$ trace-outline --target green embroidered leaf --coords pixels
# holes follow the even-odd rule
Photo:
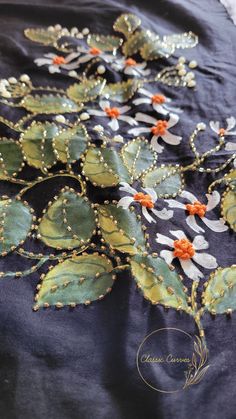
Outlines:
[[[102,35],[90,34],[87,39],[87,42],[90,47],[99,49],[102,51],[113,51],[117,49],[122,45],[123,41],[123,40],[118,37],[114,36],[108,36]]]
[[[92,147],[88,149],[85,157],[83,167],[83,173],[89,181],[93,183],[95,186],[108,187],[115,186],[122,182],[130,182],[130,177],[128,171],[124,165],[120,157],[117,152],[113,149],[109,148],[96,148]]]
[[[195,47],[198,43],[198,36],[193,33],[193,32],[190,31],[185,33],[179,34],[175,34],[164,36],[163,39],[164,43],[166,43],[170,44],[175,48],[179,48],[183,49],[187,48],[191,48]]]
[[[171,55],[172,55],[175,49],[174,45],[166,43],[158,39],[154,40],[152,40],[148,42],[140,49],[140,53],[143,59],[146,60],[153,60],[161,57],[165,57],[167,58]]]
[[[129,37],[141,24],[141,19],[140,19],[136,16],[132,14],[123,14],[119,17],[118,17],[113,26],[113,28],[115,31],[123,33],[126,37]]]
[[[96,254],[84,254],[80,256],[75,256],[60,263],[52,269],[44,276],[38,293],[36,297],[37,305],[33,308],[37,309],[41,307],[56,306],[59,308],[65,305],[75,306],[77,304],[88,304],[92,301],[102,299],[106,294],[110,292],[115,278],[112,274],[113,267],[111,261],[106,257]]]
[[[69,99],[65,96],[55,95],[40,95],[42,96],[37,95],[31,96],[33,95],[28,95],[21,100],[20,106],[24,107],[27,110],[35,114],[60,114],[77,112],[82,109],[75,103]]]
[[[47,169],[56,163],[56,160],[53,149],[52,140],[58,133],[58,127],[54,123],[44,122],[46,123],[37,122],[33,121],[29,128],[21,134],[20,141],[22,145],[23,152],[28,164],[41,170],[47,173]]]
[[[85,152],[89,138],[87,131],[84,125],[79,124],[70,129],[65,129],[56,136],[53,140],[53,146],[58,159],[64,163],[72,163],[80,159],[83,153]]]
[[[141,138],[137,137],[137,138],[129,142],[122,147],[121,153],[123,160],[131,176],[131,181],[137,179],[145,171],[151,167],[156,163],[157,155],[150,147],[148,142],[145,138]]]
[[[6,199],[1,199],[0,202],[0,253],[4,255],[13,250],[20,244],[24,242],[31,228],[32,220],[32,214],[30,209],[28,205],[18,200]]]
[[[171,271],[166,262],[160,258],[155,258],[150,255],[146,256],[136,255],[131,258],[131,270],[136,282],[143,293],[145,298],[155,304],[159,303],[165,306],[183,310],[189,313],[190,309],[187,302],[187,296],[184,290],[184,288],[179,276],[175,271]]]
[[[143,31],[136,32],[128,38],[128,39],[123,45],[122,49],[125,56],[130,56],[135,54],[138,53],[141,48],[148,42],[149,42],[160,39],[158,38],[160,37],[149,30],[141,30]]]
[[[39,237],[46,245],[59,249],[72,249],[83,245],[87,243],[96,231],[95,218],[94,212],[91,206],[87,201],[87,199],[83,198],[76,193],[64,187],[59,196],[54,198],[54,202],[50,205],[43,217],[39,225],[38,232],[39,230]]]
[[[145,240],[140,221],[138,221],[135,214],[129,210],[124,209],[115,205],[110,204],[108,205],[99,205],[98,209],[98,213],[99,225],[102,235],[105,240],[112,248],[124,253],[135,254],[145,251]]]
[[[236,231],[236,190],[232,190],[228,189],[224,195],[221,207],[222,207],[222,215],[223,217],[228,223],[233,230]]]
[[[141,82],[139,80],[135,79],[130,79],[126,81],[119,83],[114,83],[106,85],[102,93],[102,95],[111,100],[121,102],[125,102],[132,98],[135,93],[140,86],[141,86]]]
[[[12,139],[4,138],[0,138],[0,179],[7,179],[16,176],[23,166],[23,157],[21,149],[18,142],[17,142]]]
[[[60,31],[55,30],[53,31],[47,30],[49,29],[33,28],[29,28],[24,31],[25,36],[32,41],[40,43],[44,45],[52,45],[60,36]]]
[[[93,100],[98,96],[100,95],[104,88],[106,81],[105,79],[85,79],[80,83],[76,83],[70,86],[67,90],[67,94],[69,97],[77,102],[87,102]]]
[[[217,314],[226,313],[236,309],[236,265],[232,265],[231,267],[223,268],[219,268],[214,272],[210,276],[209,280],[206,284],[206,288],[203,294],[203,303],[206,309],[213,314]]]
[[[183,188],[183,180],[182,175],[178,166],[173,166],[170,165],[166,166],[162,166],[153,169],[149,171],[144,175],[142,179],[144,187],[149,187],[153,188],[156,192],[159,198],[163,197],[165,198],[174,197],[179,194]]]

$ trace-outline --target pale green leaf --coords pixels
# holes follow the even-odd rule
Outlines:
[[[124,162],[133,180],[137,179],[139,177],[148,169],[153,166],[156,162],[157,156],[155,152],[150,148],[148,141],[143,138],[136,137],[138,138],[132,140],[123,146],[121,153]]]
[[[53,140],[53,146],[58,159],[64,163],[72,163],[80,159],[82,155],[85,151],[89,140],[89,137],[86,129],[84,125],[80,124],[73,127],[65,129],[59,132],[57,136]]]
[[[231,267],[222,268],[218,268],[215,272],[211,274],[209,280],[206,284],[206,288],[203,294],[203,304],[206,309],[213,314],[220,314],[230,312],[236,309],[236,265],[232,265]]]
[[[152,169],[145,174],[142,179],[144,187],[148,187],[153,188],[156,192],[159,198],[163,197],[165,198],[174,197],[181,193],[183,186],[183,178],[179,167],[169,165],[163,166],[165,165]]]
[[[0,179],[7,179],[16,176],[23,167],[23,157],[22,152],[20,146],[18,142],[12,139],[4,138],[0,138]]]
[[[113,51],[118,49],[121,45],[123,41],[123,40],[118,37],[114,36],[99,35],[95,34],[90,34],[87,39],[87,42],[89,46],[93,48],[97,48],[102,51]]]
[[[141,82],[139,80],[135,79],[130,79],[128,80],[123,82],[117,83],[113,83],[106,85],[102,93],[102,95],[106,97],[108,99],[119,102],[125,102],[132,98],[135,93],[140,86],[141,86]]]
[[[107,80],[101,79],[85,79],[79,83],[76,83],[70,86],[67,90],[67,95],[73,100],[79,103],[82,102],[87,102],[95,99],[100,95],[104,88],[106,81]]]
[[[27,110],[35,114],[60,114],[77,112],[81,110],[81,106],[79,106],[74,102],[70,99],[65,96],[57,95],[53,95],[42,95],[41,96],[37,95],[31,96],[33,95],[28,95],[21,100],[20,106],[24,107]]]
[[[113,26],[113,28],[115,31],[123,33],[126,37],[129,37],[141,24],[141,19],[140,19],[136,16],[132,14],[122,14],[122,15],[118,17]]]

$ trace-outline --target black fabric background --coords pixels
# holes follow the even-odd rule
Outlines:
[[[80,307],[72,311],[67,309],[32,312],[32,302],[39,273],[23,279],[7,279],[0,283],[0,419],[7,419],[96,419],[190,419],[235,419],[236,363],[235,314],[231,320],[219,315],[214,321],[209,315],[205,315],[203,322],[205,328],[211,367],[203,381],[187,391],[170,395],[163,395],[148,388],[139,377],[135,362],[136,352],[141,341],[150,332],[161,327],[179,327],[192,334],[197,333],[193,321],[186,315],[170,310],[166,313],[162,307],[153,307],[144,300],[129,276],[124,274],[116,282],[112,293],[103,300],[88,307]],[[89,27],[94,32],[111,33],[113,20],[121,13],[130,11],[140,16],[144,24],[162,34],[191,30],[199,35],[199,44],[197,48],[183,52],[188,58],[197,59],[199,66],[196,72],[197,86],[194,92],[186,89],[165,89],[183,110],[178,133],[182,133],[185,140],[180,147],[161,157],[162,161],[182,161],[181,156],[185,155],[185,162],[191,158],[187,145],[187,139],[195,124],[202,120],[207,123],[211,119],[222,120],[231,115],[236,116],[236,69],[235,65],[236,49],[236,29],[222,5],[217,0],[142,0],[119,2],[109,0],[73,1],[42,0],[0,1],[0,77],[5,78],[25,73],[29,73],[35,84],[65,83],[66,79],[60,75],[50,76],[46,69],[38,69],[32,60],[47,52],[47,48],[35,44],[24,38],[23,31],[26,27],[45,26],[58,23],[67,27]],[[235,243],[232,232],[215,235],[209,231],[208,241],[212,239],[211,250],[221,266],[228,266],[235,261]],[[48,184],[43,193],[36,188],[31,203],[39,214],[48,199],[54,195],[60,185],[58,180],[56,185]],[[204,193],[212,178],[206,176],[198,177],[191,175],[188,179],[188,190]],[[12,255],[1,263],[1,270],[17,268],[21,262]],[[213,144],[212,135],[207,131],[200,142],[200,149],[205,150]],[[0,184],[1,192],[14,193],[18,187]],[[186,229],[184,222],[173,220],[172,227]],[[0,135],[12,135],[11,131],[0,125]],[[10,118],[14,115],[3,107],[2,112]],[[217,159],[211,161],[213,165],[223,158],[223,151]]]

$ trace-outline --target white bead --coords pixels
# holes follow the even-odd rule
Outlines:
[[[86,112],[84,112],[80,115],[80,119],[84,121],[90,119],[90,115]]]
[[[178,75],[181,76],[185,76],[186,74],[186,70],[184,69],[182,69],[178,71]]]
[[[55,30],[53,26],[49,26],[48,29],[48,31],[53,32],[55,31],[53,30]]]
[[[17,79],[13,77],[11,77],[8,79],[9,83],[14,84],[15,84],[17,83]]]
[[[88,35],[89,33],[89,29],[87,27],[83,29],[82,32],[83,35]]]
[[[189,68],[193,69],[197,67],[197,61],[193,60],[191,62],[190,60],[189,67]]]
[[[113,141],[116,142],[118,142],[123,143],[124,142],[124,138],[120,135],[116,135],[113,137]]]
[[[100,74],[104,74],[106,70],[105,66],[101,65],[99,65],[97,69],[97,73]]]
[[[1,85],[5,86],[9,85],[9,84],[8,80],[4,79],[1,79],[0,82]]]
[[[30,77],[26,74],[24,74],[20,76],[20,81],[25,82],[26,82],[26,83],[30,81]]]
[[[64,116],[62,115],[57,115],[55,118],[56,121],[60,123],[65,123],[65,121],[66,121]]]
[[[188,81],[189,81],[195,78],[195,76],[193,72],[189,72],[188,74],[187,72],[186,79]]]
[[[179,56],[178,62],[184,64],[186,61],[185,57],[181,56],[180,58]]]
[[[196,84],[195,80],[190,80],[189,82],[188,80],[187,86],[192,88],[193,87],[197,86],[196,85]]]
[[[103,126],[99,125],[95,125],[97,126],[94,126],[93,130],[99,132],[103,132],[104,130]]]
[[[6,98],[10,98],[11,96],[10,92],[9,92],[6,90],[1,93],[2,97]]]
[[[176,69],[179,70],[185,69],[185,65],[181,63],[180,63],[176,65]]]
[[[202,122],[197,124],[197,128],[202,131],[204,131],[206,128],[206,124]]]
[[[78,33],[76,37],[79,39],[83,39],[84,37],[82,33]]]
[[[77,72],[74,70],[70,71],[69,71],[68,75],[71,77],[77,77]]]
[[[76,35],[78,32],[78,28],[77,27],[73,27],[71,30],[71,34],[74,35]]]
[[[62,26],[60,24],[56,24],[58,25],[55,25],[55,29],[58,31],[62,29]]]

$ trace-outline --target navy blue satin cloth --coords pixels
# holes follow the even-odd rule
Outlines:
[[[146,335],[156,329],[166,327],[178,327],[193,335],[197,333],[193,320],[186,314],[180,314],[173,310],[165,311],[161,306],[151,306],[142,296],[131,277],[124,272],[116,282],[112,291],[103,301],[94,303],[88,307],[78,307],[72,311],[68,309],[32,311],[33,298],[40,273],[21,279],[5,279],[0,282],[0,419],[7,419],[176,419],[234,419],[236,415],[236,360],[235,315],[230,319],[220,315],[213,320],[210,315],[205,315],[203,319],[209,353],[210,368],[203,382],[184,391],[174,394],[161,394],[147,387],[138,374],[136,366],[136,353],[140,343]],[[170,147],[170,154],[160,155],[159,162],[189,163],[193,158],[186,141],[199,121],[219,120],[223,122],[230,115],[236,116],[236,65],[236,29],[223,6],[216,0],[150,0],[122,1],[30,0],[0,1],[0,78],[28,73],[36,85],[56,84],[63,87],[69,83],[64,75],[49,75],[47,68],[38,68],[32,60],[51,50],[25,39],[23,32],[26,27],[46,26],[58,23],[66,27],[88,27],[95,33],[112,33],[112,24],[121,13],[131,12],[141,17],[143,25],[161,34],[178,33],[190,30],[199,35],[199,44],[195,49],[183,51],[188,59],[196,59],[198,63],[196,73],[197,87],[194,91],[190,89],[163,88],[167,95],[173,98],[176,104],[184,110],[176,132],[185,138],[179,147]],[[211,242],[211,253],[216,256],[220,266],[229,266],[235,262],[235,243],[232,232],[216,234],[207,229],[207,240]],[[46,204],[65,183],[61,179],[42,188],[35,188],[33,193],[26,197],[39,215]],[[187,190],[205,195],[209,184],[214,178],[208,175],[196,175],[191,173],[187,178]],[[184,220],[174,218],[170,224],[158,222],[158,231],[167,235],[170,227],[191,233]],[[24,264],[13,254],[1,261],[1,271],[25,268]],[[207,130],[198,141],[201,152],[214,145],[214,136]],[[19,190],[18,186],[0,182],[0,193],[12,195]],[[225,159],[225,151],[210,159],[212,167]],[[17,138],[11,130],[1,124],[0,135]],[[3,107],[1,113],[10,119],[15,119],[15,111]],[[155,379],[164,385],[165,377],[160,376]],[[157,226],[153,226],[153,234],[157,232]],[[96,192],[100,200],[105,197]],[[210,274],[204,270],[206,278]]]

